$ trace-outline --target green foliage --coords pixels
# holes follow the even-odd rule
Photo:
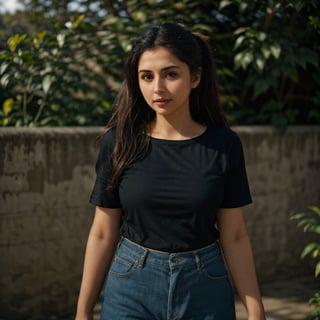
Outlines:
[[[298,225],[299,226],[303,227],[304,232],[308,232],[313,233],[320,236],[320,207],[313,206],[309,208],[311,212],[305,213],[298,213],[292,216],[291,219],[299,220]],[[301,254],[301,258],[308,256],[316,260],[315,273],[316,279],[320,274],[320,242],[311,242],[305,246]],[[320,320],[320,292],[317,292],[308,302],[316,307],[310,314],[307,318],[307,320]]]
[[[306,232],[314,233],[320,236],[320,207],[310,206],[310,212],[306,213],[298,213],[292,216],[292,219],[299,220],[298,225],[299,226],[303,227],[303,231]],[[320,242],[312,242],[305,246],[301,254],[301,259],[309,255],[314,259],[318,260],[315,269],[315,277],[318,277],[320,274]]]
[[[7,41],[9,50],[1,53],[0,80],[1,87],[5,90],[2,112],[0,119],[2,126],[13,125],[17,126],[72,125],[85,125],[93,123],[103,124],[106,116],[110,110],[110,101],[112,94],[105,90],[105,75],[100,71],[99,63],[90,50],[94,48],[94,42],[99,41],[99,37],[95,38],[92,27],[84,23],[80,26],[83,16],[71,22],[67,23],[65,27],[56,28],[53,32],[43,31],[31,36],[25,34],[11,36]]]
[[[309,301],[310,304],[315,306],[315,308],[306,318],[306,320],[320,320],[320,292],[317,292]]]
[[[238,2],[237,6],[234,1],[224,1],[224,9],[231,6],[238,14],[232,19],[234,39],[233,53],[234,70],[236,76],[243,78],[242,87],[235,84],[232,88],[233,93],[240,98],[235,108],[234,121],[242,123],[271,123],[283,131],[289,124],[298,123],[310,123],[312,118],[317,123],[320,113],[320,108],[312,100],[318,96],[319,89],[315,83],[319,83],[319,77],[311,70],[319,70],[319,46],[315,40],[319,35],[319,26],[317,17],[312,15],[312,7],[316,7],[316,2],[290,1],[285,2],[279,1],[254,1]],[[248,117],[248,108],[253,112]],[[231,16],[227,11],[226,15]]]
[[[216,58],[223,102],[228,113],[231,124],[272,124],[283,131],[291,124],[320,124],[320,44],[319,40],[320,20],[316,12],[319,7],[316,0],[267,1],[231,0],[218,1],[186,0],[173,1],[165,0],[148,0],[143,2],[139,0],[117,1],[100,0],[93,3],[89,0],[67,1],[44,0],[30,1],[21,0],[26,6],[26,13],[30,18],[28,30],[46,30],[34,33],[20,32],[11,34],[0,56],[0,102],[2,109],[0,116],[1,125],[99,125],[105,122],[122,78],[122,68],[124,57],[137,33],[148,25],[170,20],[183,23],[194,31],[201,32],[209,37]],[[65,24],[68,16],[75,17]],[[80,11],[86,14],[78,19]]]

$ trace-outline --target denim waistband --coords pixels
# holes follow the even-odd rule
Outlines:
[[[152,263],[171,266],[176,265],[176,266],[193,263],[200,264],[200,262],[220,255],[220,249],[217,241],[207,246],[194,250],[189,251],[172,253],[168,252],[160,251],[145,247],[133,242],[127,238],[123,237],[120,241],[118,248],[122,251],[124,251],[133,258],[138,261],[138,265],[142,267],[146,260]]]

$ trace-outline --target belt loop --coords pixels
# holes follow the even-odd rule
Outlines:
[[[194,252],[196,264],[197,265],[197,269],[200,270],[202,269],[202,265],[201,261],[197,252]]]
[[[124,239],[124,238],[125,237],[121,236],[116,247],[116,250],[117,252],[122,243]]]
[[[142,269],[144,266],[145,261],[148,253],[148,250],[146,249],[144,249],[144,251],[140,258],[138,262],[137,267]]]

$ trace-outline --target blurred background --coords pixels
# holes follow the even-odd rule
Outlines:
[[[271,124],[283,131],[289,124],[320,124],[320,83],[319,60],[320,6],[318,0],[264,1],[241,1],[237,0],[211,1],[183,0],[179,1],[159,0],[96,1],[90,0],[0,0],[0,107],[0,126],[42,126],[79,125],[84,126],[105,124],[122,77],[123,58],[130,47],[136,33],[147,25],[164,21],[174,20],[208,36],[214,52],[219,74],[220,87],[224,104],[232,124]]]

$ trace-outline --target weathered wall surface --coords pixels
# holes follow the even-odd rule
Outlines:
[[[97,136],[103,132],[103,128],[47,128],[31,129],[1,128],[0,134],[0,319],[44,319],[52,319],[62,313],[74,311],[77,296],[80,283],[85,244],[93,213],[93,208],[88,201],[94,179],[94,166],[98,150]],[[311,238],[288,219],[292,214],[306,209],[310,205],[320,205],[320,127],[292,127],[283,136],[271,127],[235,127],[234,129],[240,134],[244,147],[248,172],[254,203],[245,209],[249,231],[251,235],[259,277],[261,281],[311,272],[306,261],[301,261],[299,257],[302,247]]]
[[[290,216],[299,212],[305,212],[310,205],[320,206],[320,126],[314,127],[290,127],[283,136],[272,127],[247,126],[247,127],[234,128],[240,133],[244,147],[246,157],[247,171],[253,196],[253,204],[247,207],[246,214],[249,231],[251,235],[259,278],[264,281],[279,277],[292,277],[314,271],[312,264],[308,265],[306,260],[301,261],[300,256],[303,245],[315,238],[302,232],[302,228],[297,228],[297,221],[290,220]]]
[[[94,164],[97,152],[96,137],[104,130],[100,128],[61,128],[21,129],[9,128],[0,130],[0,188],[1,192],[0,205],[0,319],[23,319],[16,314],[31,314],[33,319],[49,319],[49,315],[62,313],[70,311],[70,306],[74,306],[79,285],[86,238],[93,215],[93,207],[87,203],[94,176]]]

